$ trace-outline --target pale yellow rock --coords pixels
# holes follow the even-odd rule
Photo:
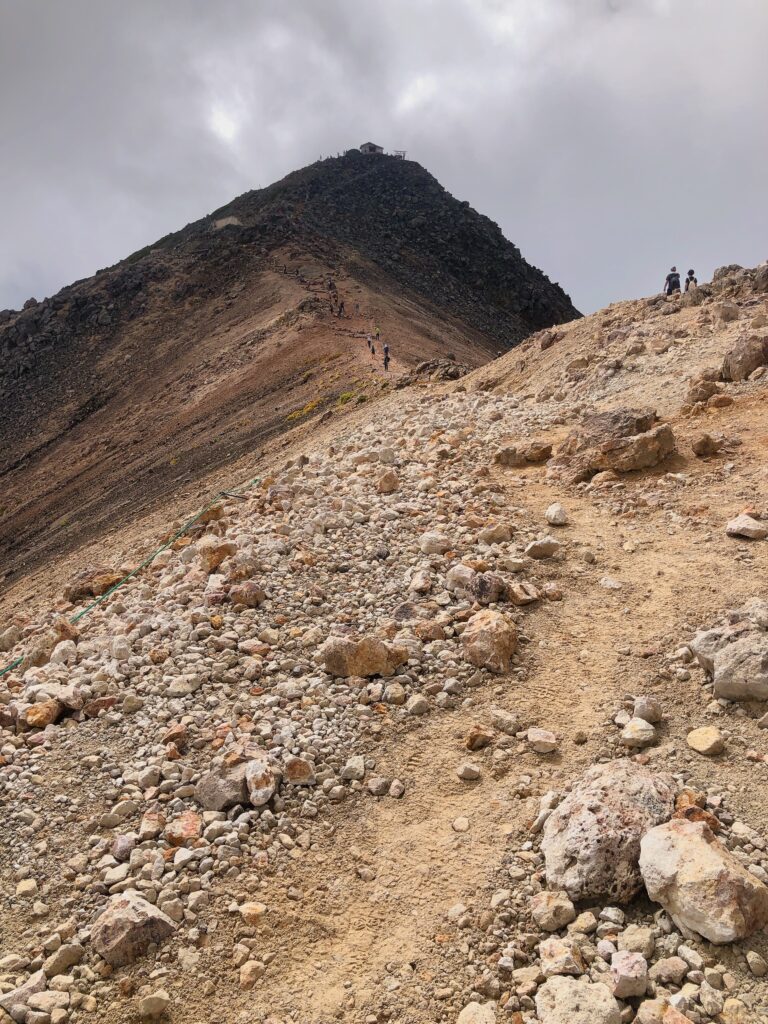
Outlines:
[[[326,671],[333,676],[342,677],[358,676],[367,677],[377,675],[390,676],[409,658],[406,647],[390,645],[374,636],[365,636],[358,642],[345,637],[330,636],[320,649],[319,654]]]
[[[239,981],[241,989],[248,990],[252,989],[257,981],[265,974],[265,967],[262,962],[250,960],[241,966],[239,974]]]
[[[723,1009],[720,1015],[720,1021],[724,1024],[752,1024],[753,1019],[744,1003],[735,998],[727,998],[724,1003]]]
[[[211,535],[205,535],[198,541],[196,546],[201,565],[206,572],[210,573],[220,566],[223,561],[237,551],[236,543]]]
[[[724,749],[724,741],[722,736],[718,729],[712,726],[707,726],[695,729],[688,733],[687,738],[687,743],[690,748],[703,755],[708,756],[713,756],[722,753]]]

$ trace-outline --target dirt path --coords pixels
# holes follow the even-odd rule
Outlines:
[[[564,598],[526,611],[522,629],[529,638],[519,660],[525,678],[507,678],[473,691],[458,710],[419,719],[407,729],[391,727],[385,717],[365,748],[379,774],[401,779],[407,792],[402,801],[361,796],[335,809],[316,851],[302,854],[281,881],[282,891],[301,889],[300,913],[292,899],[274,898],[275,917],[283,922],[276,957],[258,993],[234,996],[240,1006],[293,1015],[293,1019],[365,1021],[383,1007],[394,1007],[394,1019],[410,1024],[429,1019],[422,990],[456,989],[451,956],[458,940],[448,910],[461,903],[475,918],[494,892],[511,836],[523,842],[542,793],[559,788],[601,756],[611,755],[618,730],[609,721],[626,696],[651,692],[667,710],[660,750],[650,755],[674,770],[700,769],[683,742],[688,728],[706,721],[699,682],[668,679],[665,656],[690,636],[691,624],[703,623],[729,605],[761,592],[768,559],[764,548],[750,548],[755,561],[746,579],[734,571],[734,542],[709,540],[709,522],[668,522],[665,509],[617,514],[607,494],[583,494],[547,480],[543,469],[497,475],[511,506],[523,507],[544,525],[543,510],[556,499],[567,506],[572,523],[556,534],[567,545],[567,560],[542,562],[536,582],[558,584]],[[512,743],[505,757],[497,760],[493,747],[469,753],[463,742],[473,723],[489,726],[493,707],[516,713],[522,723],[551,729],[561,738],[558,753],[545,757],[531,753],[526,744]],[[754,822],[766,812],[765,796],[750,783],[755,768],[740,751],[723,763],[707,763],[707,778],[730,788],[736,809]],[[711,466],[686,458],[686,502],[698,505],[706,499],[708,519],[720,523],[734,511],[728,485],[711,486]],[[459,780],[455,769],[466,760],[481,766],[481,778],[472,784]],[[452,823],[463,816],[470,823],[467,833],[455,832]],[[751,743],[762,743],[754,722],[746,723]],[[627,493],[644,489],[648,481],[629,479]],[[621,584],[620,591],[600,585],[607,577]],[[742,413],[760,431],[749,406]],[[748,447],[740,457],[749,466],[753,453]],[[584,551],[594,552],[595,564],[583,560]],[[745,422],[733,413],[729,429]]]

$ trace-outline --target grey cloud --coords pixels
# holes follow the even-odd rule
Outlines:
[[[768,7],[763,0],[695,0],[375,0],[222,0],[214,5],[197,0],[67,0],[0,0],[0,308],[55,291],[221,205],[248,188],[263,186],[297,167],[370,138],[392,148],[405,148],[451,191],[494,219],[530,260],[563,285],[583,310],[658,289],[669,263],[694,265],[703,279],[723,262],[754,263],[768,256],[768,207],[763,198],[768,139],[762,125],[768,98],[764,51],[768,36]]]

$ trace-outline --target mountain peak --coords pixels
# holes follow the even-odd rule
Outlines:
[[[317,416],[341,415],[348,405],[372,399],[423,365],[441,365],[448,376],[488,361],[535,331],[579,316],[565,293],[529,264],[493,222],[450,195],[424,167],[401,156],[353,151],[299,169],[266,188],[247,192],[216,211],[49,298],[0,315],[0,469],[7,499],[0,523],[0,562],[59,550],[114,521],[115,501],[146,507]],[[365,344],[376,333],[381,344]],[[385,342],[390,359],[382,363]]]

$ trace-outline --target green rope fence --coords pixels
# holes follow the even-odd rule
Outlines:
[[[173,544],[211,508],[223,497],[245,498],[244,492],[250,489],[261,479],[257,477],[249,481],[238,490],[228,490],[219,492],[192,518],[185,523],[178,532],[151,554],[138,566],[74,616],[69,621],[74,624],[88,614],[145,568],[162,552]],[[10,672],[21,664],[24,659],[23,655],[0,670],[0,677]]]

